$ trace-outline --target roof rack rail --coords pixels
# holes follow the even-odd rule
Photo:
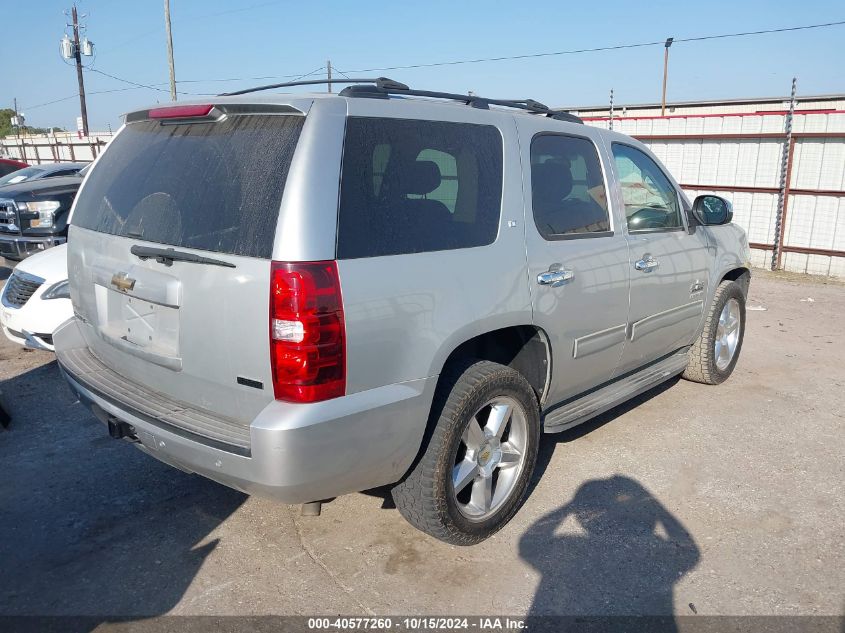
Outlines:
[[[380,88],[402,90],[409,90],[408,86],[399,82],[383,77],[377,78],[335,79],[327,79],[296,81],[265,85],[246,89],[218,94],[217,96],[235,96],[255,92],[279,88],[310,85],[331,84],[373,84]]]
[[[555,111],[544,104],[532,99],[515,100],[488,98],[475,95],[468,95],[435,91],[418,90],[394,85],[382,84],[368,85],[352,85],[345,88],[338,94],[341,96],[371,98],[387,98],[391,95],[401,95],[443,99],[461,102],[472,107],[488,110],[491,105],[519,109],[534,114],[541,114],[557,120],[561,120],[578,123],[584,123],[580,118],[569,113]],[[389,82],[401,86],[399,82]]]
[[[554,119],[578,123],[584,123],[579,117],[566,112],[554,111],[544,104],[532,99],[514,100],[488,98],[475,95],[465,95],[453,93],[410,89],[406,84],[384,77],[377,78],[331,79],[305,80],[265,85],[232,92],[222,93],[217,96],[234,96],[266,90],[288,87],[327,84],[351,84],[339,92],[339,96],[388,99],[390,95],[401,95],[443,99],[461,102],[474,108],[487,109],[492,105],[523,110],[533,114],[541,114]]]

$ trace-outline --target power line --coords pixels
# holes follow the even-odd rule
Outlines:
[[[43,103],[31,106],[23,107],[21,109],[22,111],[31,110],[53,104],[77,98],[79,94],[74,93],[74,94],[69,96],[57,99]]]
[[[94,68],[87,68],[86,70],[90,72],[95,72],[110,78],[136,87],[137,88],[143,88],[153,90],[159,92],[165,92],[169,93],[169,90],[157,87],[156,85],[144,84],[136,82],[116,76],[101,70]],[[178,91],[178,94],[193,96],[207,96],[211,93],[197,93],[181,91]],[[166,84],[158,84],[161,85],[168,85]]]
[[[273,75],[252,77],[230,78],[191,79],[183,80],[178,80],[176,84],[189,83],[202,83],[223,82],[246,81],[258,81],[270,79],[290,79],[294,81],[310,76],[325,69],[323,65],[316,69],[304,74]],[[159,83],[151,85],[155,86],[163,86],[167,83]]]
[[[662,39],[657,41],[640,43],[578,49],[562,51],[482,58],[385,67],[349,70],[350,73],[363,73],[380,71],[409,69],[504,61],[546,57],[615,50],[664,45],[666,40]],[[674,42],[691,42],[776,33],[814,29],[844,25],[845,21],[837,21],[828,23],[782,28],[695,37],[683,38],[674,38]]]
[[[336,70],[341,74],[399,70],[516,60],[628,49],[665,45],[665,39],[656,41],[577,49],[561,51],[481,58],[370,68],[345,71]],[[761,30],[683,38],[674,38],[674,43],[694,42],[816,29],[845,25],[845,20],[817,24]],[[295,80],[310,76],[325,68],[322,66],[305,74],[272,75],[256,77],[243,77],[178,80],[178,84],[245,81],[273,79],[291,79]],[[142,84],[118,77],[97,69],[89,68],[88,70],[131,85],[137,88],[144,88],[160,92],[168,92],[156,85]],[[29,110],[74,98],[78,95],[67,97],[29,107]],[[193,93],[180,91],[179,94],[199,96],[207,96],[209,93]],[[93,94],[101,94],[115,91],[101,91]],[[168,85],[164,82],[157,85]]]
[[[665,38],[656,41],[614,45],[549,52],[446,61],[360,69],[345,71],[349,73],[364,73],[381,71],[400,70],[469,64],[516,60],[629,49],[653,46],[664,46]],[[685,42],[693,42],[787,32],[824,28],[845,25],[845,20],[817,24],[742,32],[683,38],[674,38],[674,43]],[[290,79],[304,76],[291,74],[289,75],[272,75],[256,77],[240,77],[181,80],[177,83],[226,82],[275,79]]]
[[[35,109],[77,98],[78,94],[74,94],[65,97],[38,104],[21,108],[22,111]],[[87,92],[88,96],[135,90],[140,89],[137,87],[128,87],[126,88],[121,88],[97,91],[91,91]]]
[[[833,22],[811,25],[754,31],[717,35],[674,39],[675,42],[690,42],[717,39],[777,33],[796,31],[845,25],[845,21],[838,21]]]
[[[85,72],[95,72],[115,80],[131,85],[133,87],[93,91],[88,92],[88,95],[106,94],[141,89],[148,89],[160,92],[168,92],[164,89],[155,87],[154,85],[143,84],[131,81],[94,68],[85,68]],[[78,94],[69,95],[69,96],[22,108],[22,110],[31,110],[76,98]],[[209,93],[199,93],[179,92],[182,94],[196,96],[209,96]],[[321,70],[322,68],[316,70]]]
[[[312,75],[314,72],[325,70],[325,66],[321,66],[313,71],[303,74],[271,75],[262,76],[246,77],[218,78],[196,79],[178,80],[176,84],[189,83],[204,83],[223,82],[246,81],[258,81],[270,79],[288,79],[295,80]],[[152,85],[168,85],[165,83],[158,83]]]
[[[292,81],[296,81],[315,74],[324,70],[325,69],[324,65],[319,67],[313,70],[308,73],[300,75],[295,77]]]
[[[88,71],[97,73],[115,80],[132,85],[136,87],[149,89],[162,92],[169,92],[166,90],[150,85],[138,83],[130,80],[124,79],[100,70],[95,68],[89,68]]]

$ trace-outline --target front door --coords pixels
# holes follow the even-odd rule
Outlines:
[[[630,273],[631,278],[628,340],[617,370],[620,375],[656,360],[691,343],[701,321],[708,285],[708,258],[706,241],[702,231],[690,232],[678,189],[654,159],[642,149],[623,143],[613,142],[610,147],[619,185],[615,193],[624,205],[631,260]]]
[[[571,135],[543,132],[539,126],[535,131],[525,122],[521,142],[524,165],[530,166],[523,185],[531,208],[526,209],[527,253],[534,322],[548,334],[552,353],[551,381],[544,405],[553,405],[609,380],[619,360],[625,339],[628,312],[629,260],[627,242],[609,207],[605,174],[610,172],[598,132],[580,125]]]

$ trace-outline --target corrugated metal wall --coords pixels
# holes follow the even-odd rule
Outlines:
[[[769,269],[774,242],[782,155],[786,145],[785,127],[786,112],[745,112],[727,113],[675,114],[664,117],[640,114],[614,118],[612,129],[637,137],[649,146],[674,175],[691,199],[702,193],[712,192],[730,199],[734,205],[734,221],[746,230],[753,245],[753,264]],[[784,215],[780,263],[783,270],[845,277],[845,109],[830,109],[830,101],[821,104],[800,103],[793,119],[793,144],[788,171],[790,175]],[[585,123],[608,128],[607,117],[585,117]],[[822,105],[829,109],[813,112],[805,108]]]

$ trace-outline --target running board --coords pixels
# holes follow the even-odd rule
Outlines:
[[[682,372],[688,364],[688,357],[686,349],[674,354],[643,369],[569,402],[544,412],[543,421],[545,432],[554,433],[566,430],[584,422],[626,401]]]

